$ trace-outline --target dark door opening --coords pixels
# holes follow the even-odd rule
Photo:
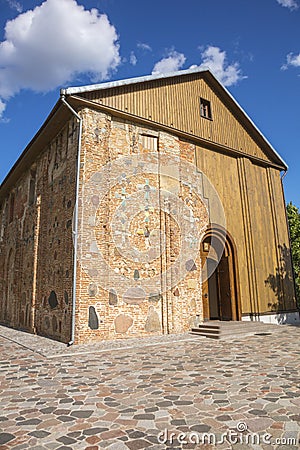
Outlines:
[[[232,320],[231,288],[230,284],[229,265],[228,256],[223,255],[216,269],[209,279],[208,278],[209,301],[210,319],[221,320]]]
[[[205,237],[202,243],[201,254],[203,273],[202,293],[203,307],[203,312],[204,320],[239,320],[239,315],[236,291],[236,282],[233,250],[227,237],[225,240],[223,232],[223,243],[217,239],[212,239],[211,230]]]

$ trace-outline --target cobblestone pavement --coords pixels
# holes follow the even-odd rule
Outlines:
[[[215,341],[190,334],[75,346],[68,348],[62,344],[0,326],[0,449],[98,449],[123,450],[183,448],[224,449],[298,449],[300,425],[300,391],[299,386],[300,352],[300,328],[289,326],[272,326],[270,335],[258,335],[227,341]],[[227,438],[222,444],[222,434],[226,434]]]

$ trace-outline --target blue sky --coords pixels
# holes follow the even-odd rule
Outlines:
[[[48,0],[44,2],[33,0],[0,0],[0,136],[1,140],[0,157],[0,183],[25,147],[35,134],[58,99],[60,87],[127,78],[172,70],[188,69],[192,66],[208,66],[224,84],[290,167],[284,182],[286,199],[300,207],[300,160],[299,156],[300,124],[300,0],[189,0],[185,1],[155,0],[141,2],[136,0]]]

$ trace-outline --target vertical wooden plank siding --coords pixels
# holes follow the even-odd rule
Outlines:
[[[247,191],[249,200],[252,241],[252,249],[253,259],[255,266],[255,283],[257,291],[256,295],[260,305],[260,313],[265,313],[276,308],[278,300],[276,296],[277,281],[276,276],[277,259],[276,240],[274,233],[270,195],[267,176],[267,171],[265,168],[255,165],[248,161],[246,167],[246,175],[248,187]],[[275,279],[276,282],[273,290],[268,280]]]
[[[243,313],[250,313],[255,309],[255,305],[251,306],[257,296],[254,294],[255,286],[252,274],[254,269],[251,265],[251,253],[249,239],[249,232],[247,228],[249,225],[249,214],[246,209],[247,205],[245,197],[245,184],[244,175],[241,181],[241,168],[242,160],[233,158],[197,146],[196,151],[196,162],[198,169],[204,173],[217,190],[224,209],[226,220],[226,228],[233,240],[237,251],[236,260],[236,267],[238,278],[240,282],[239,288],[240,298]],[[208,193],[204,182],[204,197],[210,197]]]
[[[237,265],[241,301],[243,314],[247,315],[255,312],[262,314],[267,313],[275,309],[279,301],[275,291],[271,286],[268,280],[276,279],[277,269],[281,270],[283,265],[288,278],[292,273],[290,259],[286,257],[283,264],[281,250],[277,247],[289,249],[287,231],[285,220],[284,204],[280,190],[280,172],[275,169],[266,168],[253,164],[246,158],[232,158],[197,146],[196,153],[196,163],[198,168],[205,173],[217,190],[224,208],[226,219],[226,229],[233,238],[236,245],[238,258]],[[283,308],[290,310],[295,308],[295,299],[292,285],[287,279],[283,278],[278,287],[284,294],[284,301]],[[209,196],[209,193],[204,191],[204,195]]]
[[[245,173],[244,158],[239,158],[237,162],[240,194],[242,207],[243,229],[243,240],[245,247],[245,251],[243,255],[245,259],[241,263],[246,271],[240,275],[241,277],[241,285],[247,281],[248,298],[244,298],[242,303],[243,307],[242,313],[247,314],[252,314],[256,309],[256,299],[255,278],[253,262],[253,255],[251,241],[251,228],[249,206],[247,191],[247,185]]]
[[[289,238],[286,220],[286,213],[284,197],[280,178],[280,174],[276,169],[269,168],[270,188],[272,191],[273,198],[274,216],[276,220],[277,232],[278,268],[280,268],[280,272],[282,276],[282,283],[285,307],[287,310],[296,309],[296,303],[293,279],[293,275],[290,254],[290,247]]]
[[[269,160],[264,152],[219,97],[208,85],[204,79],[190,75],[183,79],[174,78],[157,80],[134,85],[122,86],[107,90],[89,92],[80,94],[90,100],[157,122],[195,135],[206,139],[244,152],[248,154]],[[210,101],[212,112],[212,120],[207,119],[200,116],[200,96]]]

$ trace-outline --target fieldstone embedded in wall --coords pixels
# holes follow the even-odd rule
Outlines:
[[[93,277],[97,277],[98,275],[98,270],[94,268],[90,269],[88,271],[89,276],[93,278]]]
[[[49,303],[51,309],[53,309],[57,307],[58,306],[58,302],[56,292],[52,290],[48,299],[48,303]]]
[[[118,302],[118,297],[116,291],[113,289],[112,288],[109,292],[109,305],[113,306],[117,306]]]
[[[145,293],[143,289],[139,287],[130,287],[126,292],[123,297],[123,301],[128,304],[137,305],[138,305],[145,301]]]
[[[94,195],[91,197],[91,201],[94,206],[98,206],[99,202],[99,197],[98,195]]]
[[[133,320],[132,317],[129,316],[124,314],[121,314],[117,316],[114,322],[115,326],[115,329],[116,333],[121,333],[123,334],[127,332],[132,325],[133,324]]]
[[[150,306],[149,308],[147,317],[145,325],[145,331],[150,332],[157,332],[161,330],[161,324],[160,319],[158,314],[155,310],[153,306]]]
[[[99,321],[95,308],[92,306],[89,307],[89,312],[88,325],[90,329],[95,330],[99,328]]]
[[[67,291],[64,291],[64,300],[66,305],[68,305],[69,301],[69,297]]]
[[[179,287],[176,287],[173,292],[173,295],[177,297],[181,296],[180,295],[180,292],[178,288]]]
[[[89,294],[89,296],[94,297],[96,296],[98,291],[97,284],[95,283],[90,283],[89,286],[88,290]]]
[[[193,271],[197,270],[197,267],[194,260],[192,259],[189,260],[185,262],[187,263],[185,264],[187,272],[188,271]]]

